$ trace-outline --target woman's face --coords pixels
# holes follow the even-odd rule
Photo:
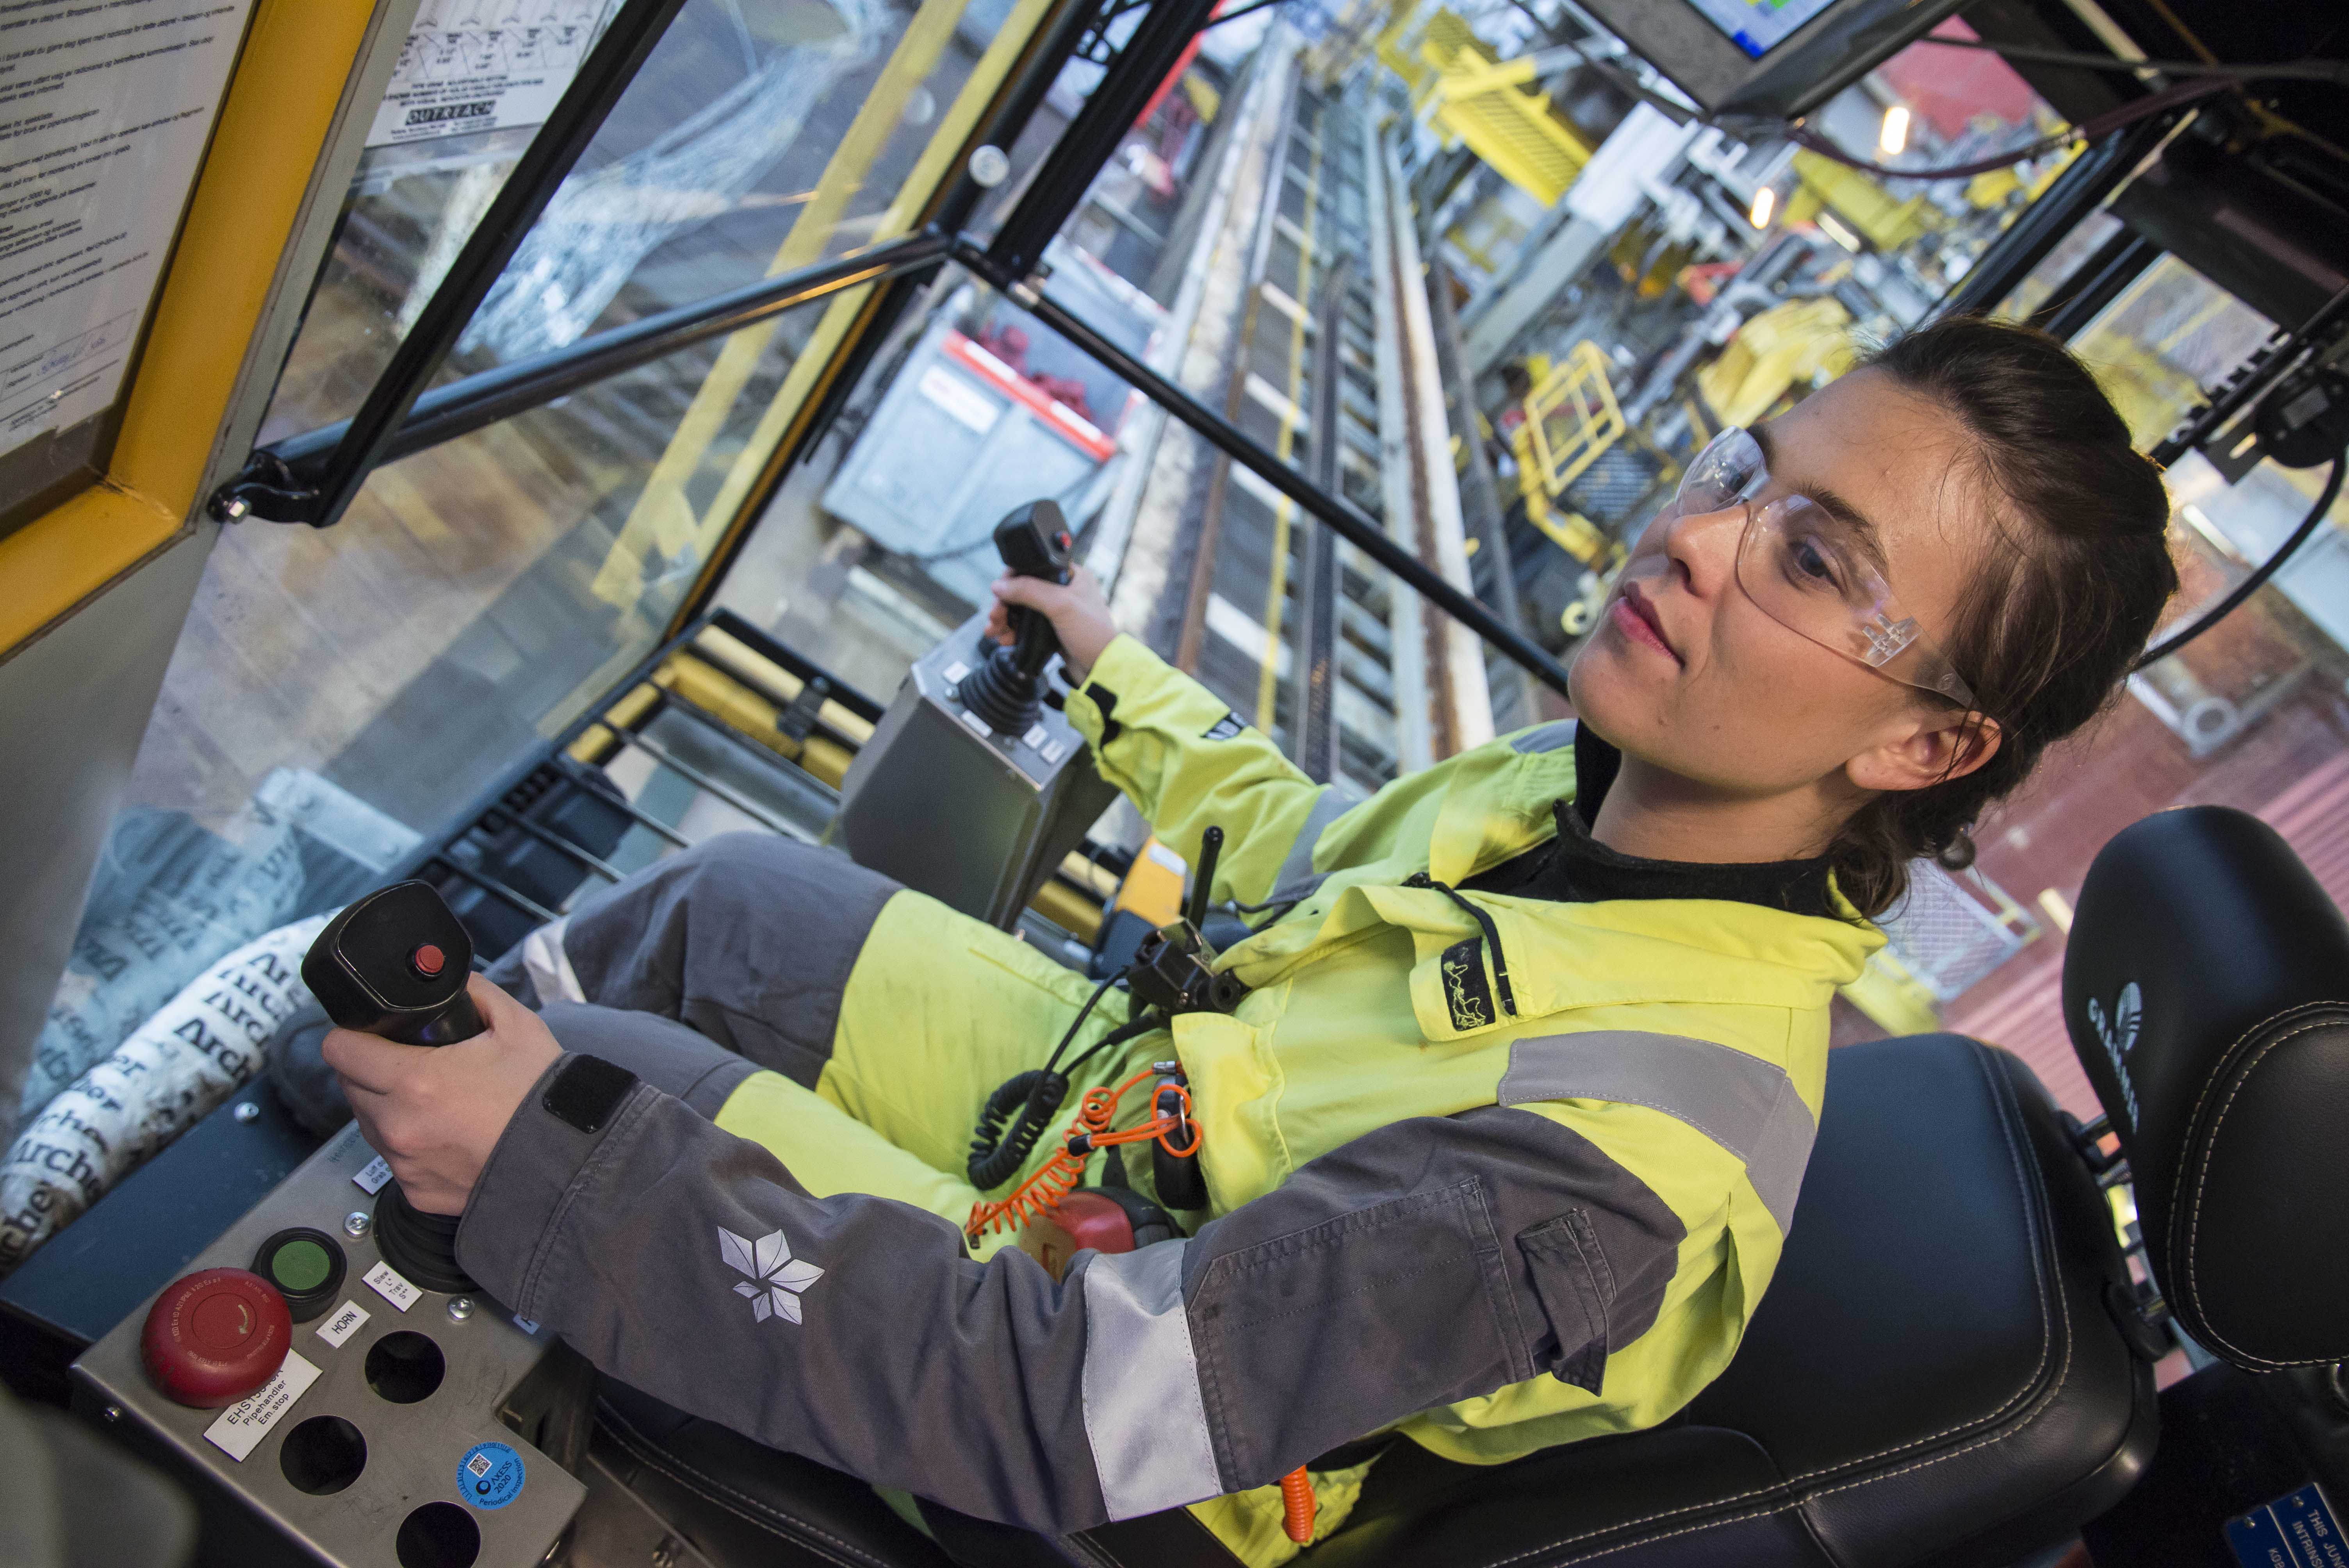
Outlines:
[[[1596,627],[1573,660],[1570,686],[1578,711],[1629,756],[1728,796],[1764,797],[1825,782],[1831,794],[1922,787],[1944,775],[1957,742],[1953,710],[1780,624],[1740,588],[1735,560],[1747,513],[1741,504],[1725,511],[1656,519],[1640,537]],[[1954,418],[1879,370],[1849,374],[1754,432],[1767,457],[1771,482],[1756,502],[1799,490],[1875,538],[1889,588],[1929,640],[1944,646],[1967,576],[1992,542],[1988,499],[1965,456],[1969,436]]]

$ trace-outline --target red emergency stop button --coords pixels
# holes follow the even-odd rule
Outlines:
[[[163,1393],[177,1402],[202,1409],[227,1406],[260,1389],[278,1371],[290,1347],[292,1323],[284,1297],[262,1277],[243,1269],[217,1268],[189,1274],[169,1285],[150,1308],[141,1334],[141,1356],[150,1376]]]
[[[409,955],[409,965],[416,975],[422,978],[430,979],[441,973],[446,965],[446,955],[439,946],[429,943],[416,947]]]

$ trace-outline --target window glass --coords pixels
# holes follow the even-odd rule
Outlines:
[[[772,483],[771,459],[859,319],[872,291],[859,288],[693,348],[375,471],[343,522],[324,531],[250,521],[225,531],[214,550],[137,768],[132,799],[199,832],[233,839],[273,800],[312,798],[319,841],[378,871],[490,787],[656,646],[739,512]],[[756,278],[904,234],[945,179],[1045,9],[1045,0],[690,0],[478,316],[446,374],[463,375]],[[270,418],[273,435],[347,416],[527,137],[503,130],[370,150]],[[312,876],[309,905],[332,881]]]
[[[440,373],[442,382],[569,344],[591,334],[779,271],[849,252],[907,226],[901,186],[994,38],[1033,26],[1036,0],[915,5],[879,0],[688,0],[498,281]],[[340,230],[263,430],[264,443],[349,416],[410,326],[529,143],[528,125],[369,146],[346,201]],[[434,13],[461,7],[428,3],[416,37],[440,37]],[[553,8],[594,13],[590,0]]]
[[[2166,254],[2131,283],[2072,344],[2075,350],[2088,363],[2127,422],[2139,448],[2151,448],[2201,400],[2201,388],[2216,383],[2266,340],[2275,325],[2175,257]]]
[[[1998,319],[2019,323],[2029,321],[2088,258],[2122,229],[2120,222],[2106,211],[2093,212],[2061,239],[1992,313]]]

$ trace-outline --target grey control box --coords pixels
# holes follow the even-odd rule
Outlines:
[[[373,1240],[372,1209],[388,1173],[352,1124],[342,1130],[187,1266],[251,1268],[264,1243],[296,1227],[328,1236],[342,1253],[342,1284],[320,1315],[294,1326],[292,1354],[270,1386],[225,1410],[188,1408],[156,1390],[141,1364],[140,1336],[152,1296],[82,1355],[73,1367],[76,1408],[108,1424],[124,1423],[240,1498],[270,1523],[336,1568],[410,1568],[463,1563],[469,1568],[530,1568],[545,1558],[585,1496],[582,1483],[501,1419],[501,1411],[528,1406],[533,1373],[566,1357],[551,1332],[519,1321],[488,1299],[421,1290],[388,1269]]]
[[[957,688],[987,657],[984,614],[972,617],[914,665],[883,717],[844,777],[835,835],[854,860],[988,923],[1009,929],[1044,880],[1115,798],[1115,789],[1100,778],[1083,740],[1061,712],[1047,704],[1022,734],[998,733],[961,702]]]

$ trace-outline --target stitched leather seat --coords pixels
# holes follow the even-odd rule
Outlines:
[[[2033,1076],[2009,1054],[1941,1034],[1849,1047],[1831,1054],[1825,1110],[1785,1255],[1735,1362],[1676,1419],[1651,1431],[1562,1447],[1492,1472],[1441,1463],[1405,1445],[1381,1462],[1350,1527],[1313,1553],[1318,1565],[1422,1563],[1538,1568],[1604,1558],[1611,1564],[2003,1564],[2063,1539],[2120,1498],[2150,1459],[2156,1432],[2152,1380],[2107,1305],[2107,1291],[2126,1277],[2106,1206]]]

